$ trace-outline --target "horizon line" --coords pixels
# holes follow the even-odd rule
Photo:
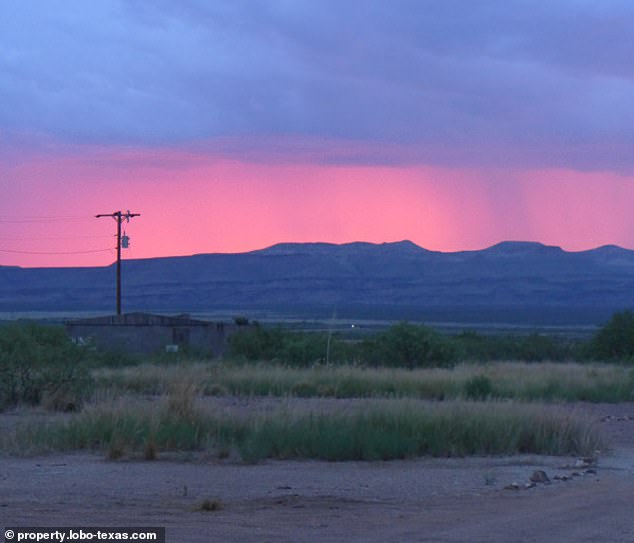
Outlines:
[[[244,255],[258,253],[264,253],[273,249],[285,246],[293,247],[304,246],[315,246],[342,247],[357,245],[362,245],[379,247],[384,246],[395,246],[407,244],[428,253],[447,255],[465,253],[474,253],[486,251],[499,247],[525,246],[539,247],[557,250],[563,253],[572,254],[580,254],[605,249],[617,249],[630,252],[634,251],[616,244],[606,244],[582,250],[567,250],[558,245],[552,245],[532,240],[503,240],[479,249],[467,249],[451,251],[430,250],[408,239],[394,241],[373,242],[358,240],[340,243],[324,241],[313,241],[299,242],[289,241],[279,242],[261,248],[244,251],[228,252],[207,252],[153,256],[137,258],[122,258],[122,262],[130,262],[165,259],[184,258],[218,255]],[[115,261],[105,265],[69,266],[28,266],[0,264],[0,268],[35,269],[77,269],[108,268],[115,265]]]

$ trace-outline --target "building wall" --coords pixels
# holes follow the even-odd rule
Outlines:
[[[238,325],[222,323],[209,323],[194,325],[186,325],[168,326],[155,324],[151,325],[133,325],[68,323],[67,328],[68,333],[74,340],[88,342],[95,345],[98,350],[107,351],[118,351],[136,354],[148,354],[165,351],[167,345],[179,345],[179,349],[187,348],[216,356],[222,355],[228,347],[227,341],[229,336],[237,331]]]

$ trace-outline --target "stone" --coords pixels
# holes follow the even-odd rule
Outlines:
[[[538,470],[534,471],[530,478],[530,481],[534,483],[546,483],[550,481],[550,480],[545,471],[541,470]]]
[[[590,467],[593,464],[592,459],[584,458],[583,459],[579,459],[575,462],[573,467],[577,469],[582,469]]]

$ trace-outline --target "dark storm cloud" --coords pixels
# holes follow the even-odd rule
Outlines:
[[[630,2],[555,1],[551,2],[491,1],[306,1],[294,0],[246,1],[72,1],[60,2],[7,0],[0,5],[0,128],[8,139],[31,135],[77,143],[152,145],[184,145],[221,140],[223,150],[245,156],[279,148],[280,142],[355,143],[357,150],[367,143],[368,153],[356,151],[346,159],[361,162],[430,162],[461,165],[485,164],[630,170],[633,159],[629,152],[634,142],[634,32],[634,5]],[[346,160],[345,153],[336,152],[334,160]]]

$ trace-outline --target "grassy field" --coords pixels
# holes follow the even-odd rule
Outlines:
[[[156,365],[150,364],[116,369],[102,368],[94,372],[98,389],[115,395],[124,393],[165,394],[175,382],[195,382],[201,394],[210,395],[324,397],[348,398],[389,397],[442,400],[459,399],[509,399],[523,401],[571,401],[616,402],[634,400],[634,369],[618,365],[599,364],[499,362],[483,364],[462,364],[450,369],[438,368],[409,370],[393,368],[365,368],[348,366],[301,368],[291,368],[268,364],[212,364],[200,362],[181,365]]]
[[[623,363],[523,362],[460,363],[444,356],[459,351],[445,348],[447,341],[428,329],[401,323],[363,344],[370,364],[313,364],[310,352],[319,336],[293,335],[277,330],[256,329],[241,340],[246,353],[270,350],[301,359],[295,364],[250,361],[244,352],[240,362],[160,357],[139,360],[107,356],[73,345],[61,328],[31,324],[0,327],[0,410],[39,410],[40,416],[27,416],[0,433],[0,451],[18,453],[82,449],[102,451],[110,459],[132,456],[151,460],[166,452],[195,452],[252,461],[268,458],[314,458],[330,460],[392,459],[429,455],[435,456],[530,453],[541,454],[591,454],[601,443],[593,425],[557,404],[563,402],[617,402],[634,400],[634,368]],[[528,345],[552,348],[552,344],[534,336]],[[461,339],[482,343],[482,339],[469,334]],[[293,401],[293,409],[280,407],[285,399]],[[634,314],[622,317],[634,326]],[[387,359],[393,366],[381,367]]]
[[[197,362],[184,364],[150,364],[121,368],[94,369],[95,389],[92,397],[80,412],[21,427],[0,439],[1,449],[16,453],[85,449],[101,451],[110,459],[132,456],[151,460],[167,451],[196,451],[222,458],[230,455],[251,462],[267,458],[312,458],[330,460],[368,460],[406,458],[424,455],[451,456],[530,453],[556,455],[588,455],[602,445],[594,425],[558,406],[557,401],[631,401],[634,388],[634,370],[614,365],[491,363],[483,365],[460,365],[450,369],[426,369],[412,370],[348,367],[290,368],[268,364],[248,365]],[[327,398],[348,398],[354,408],[342,410],[314,409],[259,411],[256,399],[264,397]],[[241,397],[246,406],[240,413],[230,411],[216,412],[205,407],[205,396]]]
[[[200,408],[190,391],[168,395],[150,403],[126,399],[87,407],[78,414],[62,419],[22,426],[14,434],[1,436],[0,441],[3,450],[21,454],[73,450],[94,450],[103,452],[107,458],[135,457],[153,460],[166,451],[202,451],[220,458],[237,454],[243,461],[256,461],[267,458],[311,458],[327,460],[385,460],[426,455],[438,456],[492,455],[526,453],[557,455],[586,455],[601,447],[601,442],[590,423],[555,407],[509,402],[427,402],[405,399],[378,400],[375,405],[365,403],[342,412],[280,409],[262,414],[255,409],[246,415],[218,414]]]

